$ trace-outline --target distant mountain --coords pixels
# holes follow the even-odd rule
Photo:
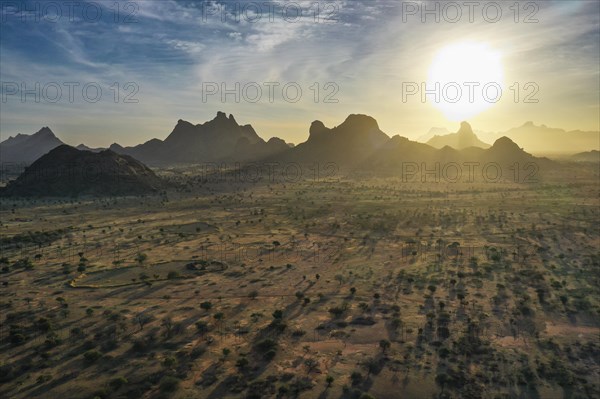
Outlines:
[[[60,145],[44,155],[27,168],[16,180],[11,182],[0,192],[2,196],[29,197],[74,197],[83,195],[100,196],[112,196],[137,195],[153,193],[165,187],[165,183],[146,166],[140,162],[128,156],[119,155],[109,150],[96,153],[88,151],[81,151],[67,145]]]
[[[172,132],[165,140],[153,139],[145,143],[132,147],[123,147],[117,144],[110,145],[110,149],[116,153],[129,155],[145,163],[157,165],[184,163],[196,163],[220,161],[238,161],[253,160],[266,157],[289,149],[288,145],[282,140],[274,138],[266,142],[255,132],[251,125],[239,125],[231,114],[228,118],[223,112],[218,112],[214,119],[203,124],[194,125],[186,121],[179,120]]]
[[[577,162],[600,162],[600,151],[596,150],[591,150],[593,151],[579,153],[571,156],[569,160]]]
[[[14,137],[10,137],[6,140],[0,143],[0,159],[4,162],[12,162],[29,164],[56,147],[64,144],[61,140],[56,137],[50,128],[44,127],[36,133],[31,135],[19,134]]]
[[[505,136],[518,143],[527,151],[534,154],[570,154],[594,150],[600,150],[600,131],[567,131],[563,129],[547,127],[546,125],[537,126],[532,122],[527,122],[521,126],[510,129],[504,132],[496,133],[487,133],[484,138],[494,139]]]
[[[319,163],[333,162],[344,168],[360,165],[369,169],[369,162],[377,167],[409,160],[451,160],[456,159],[485,160],[498,159],[503,162],[534,159],[531,154],[571,153],[591,150],[599,151],[600,132],[567,131],[535,125],[529,122],[518,128],[511,129],[504,135],[493,133],[482,133],[496,142],[492,147],[480,140],[467,122],[462,122],[457,133],[437,134],[447,132],[446,128],[432,128],[429,132],[435,134],[425,143],[412,141],[400,136],[390,137],[379,129],[377,121],[368,115],[351,114],[338,126],[329,129],[320,121],[314,121],[310,126],[308,139],[295,147],[275,137],[267,141],[263,140],[250,125],[239,125],[233,116],[218,112],[215,119],[196,125],[180,119],[166,140],[152,139],[142,144],[131,147],[123,147],[115,143],[109,147],[112,152],[123,155],[127,155],[147,164],[157,166],[214,162],[241,162],[268,161]],[[0,143],[0,154],[2,162],[30,163],[63,143],[54,134],[49,128],[45,127],[33,135],[20,134]],[[90,148],[81,143],[76,149],[98,153],[105,152],[104,148]],[[580,154],[582,160],[586,155]]]
[[[80,144],[74,148],[84,151],[99,152],[106,150],[106,148],[91,148],[87,146],[84,144]]]
[[[431,139],[435,136],[441,136],[446,135],[451,133],[447,128],[443,127],[432,127],[427,133],[417,138],[416,141],[420,142],[425,143]]]
[[[521,182],[534,169],[537,178],[540,170],[555,167],[554,162],[544,158],[537,158],[526,152],[510,139],[506,137],[499,138],[490,148],[469,147],[459,150],[446,146],[440,149],[399,136],[394,136],[383,146],[378,150],[374,152],[360,165],[359,169],[388,174],[414,174],[417,178],[428,177],[433,178],[447,177],[451,180],[456,174],[457,166],[464,179],[468,178],[470,173],[481,178],[483,172],[489,180],[495,179],[498,169],[503,177]],[[514,171],[515,165],[519,167],[519,172]]]
[[[356,164],[365,159],[374,151],[390,140],[389,136],[380,130],[376,120],[369,116],[352,114],[340,125],[331,129],[326,127],[321,121],[314,121],[310,126],[308,140],[281,154],[275,158],[287,161],[306,163],[315,162],[325,163],[332,162],[342,165],[349,165]]]
[[[455,149],[462,149],[470,147],[489,148],[490,145],[481,141],[473,131],[469,123],[463,121],[458,132],[444,135],[436,135],[427,141],[427,144],[439,149],[448,146]]]

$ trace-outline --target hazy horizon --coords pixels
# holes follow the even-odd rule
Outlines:
[[[2,141],[6,140],[19,134],[27,135],[31,135],[36,133],[44,127],[50,128],[57,138],[61,140],[67,144],[75,147],[82,144],[92,148],[107,148],[111,145],[116,143],[124,146],[133,146],[142,144],[149,140],[154,139],[165,140],[170,134],[178,121],[174,121],[172,129],[157,137],[151,137],[140,142],[126,144],[123,142],[114,142],[95,145],[91,145],[86,142],[80,141],[73,137],[69,140],[65,140],[66,135],[50,126],[40,126],[36,131],[30,132],[20,132],[6,136],[2,135]],[[471,122],[467,121],[461,121],[459,122],[450,122],[452,127],[444,126],[432,126],[426,130],[421,132],[415,132],[411,134],[394,134],[382,129],[380,129],[390,137],[397,135],[403,136],[413,141],[425,143],[429,140],[422,139],[430,135],[431,130],[442,129],[446,129],[448,133],[432,133],[435,135],[442,135],[456,133],[459,129],[462,122]],[[227,115],[233,115],[236,119],[237,123],[241,125],[251,125],[256,131],[257,135],[266,141],[273,137],[282,137],[276,136],[266,136],[250,121],[239,120],[234,113],[224,113]],[[534,121],[525,121],[525,122],[511,126],[508,130],[521,127],[529,123],[533,123],[537,128],[543,126],[554,129],[561,129],[568,133],[572,131],[558,126],[548,126],[542,123],[537,123]],[[489,137],[480,137],[483,135],[501,135],[504,131],[485,131],[472,126],[475,133],[481,139],[489,141]],[[305,130],[305,137],[301,137],[298,141],[294,142],[286,141],[287,143],[297,145],[302,143],[308,140],[311,121],[307,123]],[[214,116],[204,121],[198,121],[186,120],[194,125],[203,124],[213,119]],[[332,128],[342,123],[346,118],[342,119],[329,125],[324,123],[327,127]],[[372,115],[367,115],[375,118],[379,122],[376,117]],[[557,154],[564,153],[558,150]],[[492,142],[487,144],[494,144]]]

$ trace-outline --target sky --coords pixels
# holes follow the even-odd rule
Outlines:
[[[456,132],[464,115],[477,131],[503,131],[529,121],[570,130],[600,130],[600,1],[501,2],[369,1],[210,1],[140,0],[134,1],[98,0],[94,1],[0,1],[0,140],[19,133],[30,134],[47,125],[66,143],[92,146],[135,145],[153,138],[165,139],[180,118],[198,124],[214,118],[218,110],[234,115],[239,124],[251,124],[263,139],[276,136],[294,144],[307,140],[310,122],[321,119],[329,128],[339,124],[351,113],[371,114],[386,134],[417,138],[433,127],[444,127]],[[487,59],[485,53],[456,54],[451,70],[469,70],[476,64],[476,94],[491,79],[484,72],[501,69],[500,75],[491,75],[501,90],[501,96],[491,96],[490,106],[469,108],[467,114],[448,114],[435,100],[431,70],[446,70],[447,58],[440,61],[440,54],[457,47],[462,48],[486,48],[495,58],[493,65],[477,61]],[[431,90],[423,101],[422,88]],[[474,47],[460,47],[460,43],[474,43]]]

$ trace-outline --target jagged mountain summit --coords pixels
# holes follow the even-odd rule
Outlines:
[[[455,149],[461,150],[470,147],[489,148],[490,145],[481,141],[473,131],[470,124],[466,122],[462,122],[459,130],[455,133],[444,135],[436,135],[427,141],[427,144],[439,149],[448,146]]]
[[[58,197],[97,196],[117,196],[138,195],[155,193],[166,187],[165,183],[150,169],[142,163],[128,156],[119,155],[109,150],[99,152],[83,151],[67,145],[60,145],[41,157],[25,170],[16,180],[9,183],[0,194],[4,196],[25,197]]]
[[[370,116],[358,114],[350,114],[342,124],[333,128],[328,128],[320,121],[313,121],[310,127],[308,140],[281,154],[276,158],[281,160],[306,163],[315,162],[325,163],[330,162],[337,163],[341,166],[355,164],[366,158],[374,151],[390,140],[389,136],[380,130],[377,121]]]
[[[154,165],[209,162],[234,160],[239,161],[258,159],[287,150],[289,146],[281,139],[272,139],[266,142],[258,135],[251,125],[239,125],[231,114],[228,118],[224,112],[218,112],[214,119],[203,124],[194,125],[184,120],[179,120],[172,132],[165,140],[154,139],[133,147],[123,147],[117,144],[110,145],[110,149],[116,153],[129,155],[143,162]]]
[[[180,119],[170,134],[165,140],[153,139],[134,147],[123,147],[115,143],[109,148],[113,153],[128,155],[139,161],[152,166],[181,165],[211,162],[253,162],[257,161],[313,163],[335,163],[340,167],[360,166],[366,170],[405,161],[433,160],[442,161],[469,159],[477,160],[496,159],[502,162],[518,162],[532,159],[531,151],[521,149],[522,143],[507,136],[496,139],[494,146],[490,146],[480,140],[466,121],[456,133],[433,137],[427,144],[416,142],[400,136],[390,137],[380,129],[376,120],[370,116],[359,114],[351,114],[338,126],[329,129],[320,121],[313,121],[309,129],[307,140],[295,147],[276,137],[265,142],[250,125],[239,125],[233,116],[219,111],[214,119],[197,125]],[[19,161],[26,162],[35,160],[36,154],[41,156],[62,143],[49,128],[44,128],[34,135],[18,135],[1,143],[2,160],[12,162]],[[99,153],[106,150],[100,148],[90,148],[81,143],[77,149]],[[524,127],[535,127],[532,123]]]
[[[14,137],[10,137],[6,140],[0,143],[0,158],[2,162],[12,162],[29,164],[48,152],[57,147],[64,144],[60,139],[58,139],[49,127],[44,127],[33,135],[19,134]]]

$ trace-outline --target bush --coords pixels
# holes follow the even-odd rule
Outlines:
[[[83,354],[85,361],[89,363],[92,363],[96,361],[102,357],[102,354],[96,350],[92,350],[85,352],[84,355]]]
[[[326,378],[326,382],[328,387],[331,386],[334,381],[334,377],[330,375],[329,374]]]
[[[41,374],[43,375],[39,375],[37,379],[37,383],[40,384],[47,382],[51,380],[52,380],[52,375],[48,374]]]
[[[199,321],[195,323],[196,328],[198,332],[198,333],[202,334],[206,333],[209,329],[208,323],[204,321]]]
[[[162,363],[165,368],[172,368],[177,364],[177,360],[172,356],[169,356],[165,357]]]
[[[42,318],[39,318],[36,324],[38,330],[39,330],[45,333],[51,331],[53,328],[51,323],[50,320],[44,317],[40,317]]]
[[[115,390],[115,391],[119,389],[124,385],[128,383],[128,381],[125,377],[121,376],[113,379],[109,382],[111,389]]]
[[[272,360],[276,355],[276,351],[273,349],[271,350],[270,350],[264,354],[264,359],[268,361]]]
[[[10,336],[10,340],[13,345],[17,345],[21,344],[25,342],[26,338],[23,334],[19,333],[12,334],[11,332]]]
[[[241,370],[245,368],[249,363],[249,361],[244,357],[240,357],[236,362],[236,367]]]
[[[23,268],[27,270],[31,270],[35,267],[34,266],[30,259],[26,257],[18,260],[13,265],[14,268]]]
[[[294,337],[300,337],[306,334],[306,331],[301,329],[297,329],[293,331],[292,331],[291,335]]]
[[[14,366],[5,364],[4,365],[0,365],[0,382],[9,382],[13,379],[15,378],[15,371]]]
[[[195,359],[200,357],[205,353],[207,348],[206,347],[205,345],[199,345],[195,347],[194,347],[190,353],[190,358]]]
[[[101,388],[93,393],[92,396],[94,399],[98,398],[102,399],[106,399],[109,397],[109,393],[107,389],[105,388]]]
[[[350,377],[353,386],[360,384],[362,382],[363,378],[362,374],[359,372],[356,371],[352,373]]]
[[[275,319],[279,320],[283,318],[283,311],[278,309],[279,310],[275,310],[272,315],[274,319]]]
[[[256,347],[258,351],[265,353],[276,348],[277,344],[273,339],[268,338],[261,341],[257,343]]]
[[[341,316],[344,313],[345,309],[341,307],[333,307],[329,309],[329,312],[336,317],[336,318]]]
[[[44,342],[44,344],[47,348],[51,348],[59,345],[63,342],[62,341],[58,335],[54,332],[49,332],[51,333],[47,334],[46,339]]]
[[[161,379],[160,384],[160,390],[163,392],[173,392],[177,390],[179,386],[180,382],[181,381],[177,378],[170,376],[166,376]]]
[[[135,352],[144,352],[148,350],[149,348],[147,342],[142,339],[137,339],[133,342],[132,349]]]

